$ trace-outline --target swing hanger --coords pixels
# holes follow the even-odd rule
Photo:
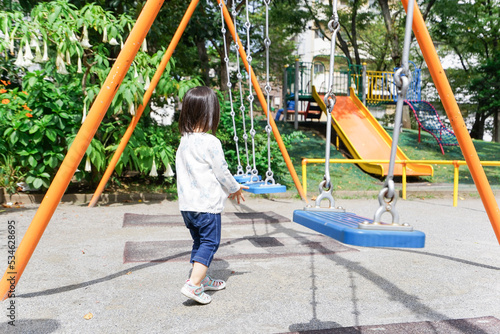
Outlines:
[[[327,107],[327,121],[326,128],[325,151],[325,163],[324,176],[318,187],[319,191],[319,195],[316,199],[315,206],[308,205],[303,209],[306,211],[314,211],[345,212],[345,209],[341,207],[335,207],[335,201],[332,195],[333,188],[331,182],[331,178],[329,169],[329,165],[331,145],[331,135],[332,121],[331,114],[334,108],[336,101],[336,96],[333,91],[334,79],[334,73],[335,47],[336,36],[340,28],[336,7],[336,1],[334,1],[333,8],[333,13],[328,25],[329,29],[332,34],[330,48],[330,62],[328,84],[329,89],[324,98],[324,102]],[[328,207],[321,207],[321,202],[326,199],[329,203]]]
[[[358,227],[361,229],[384,229],[410,231],[414,229],[408,224],[399,224],[399,215],[396,209],[397,198],[397,194],[395,190],[393,178],[397,147],[401,128],[402,112],[404,102],[411,80],[411,74],[409,70],[409,58],[410,44],[412,29],[413,13],[414,1],[409,1],[405,31],[402,60],[402,65],[399,69],[395,71],[394,78],[395,83],[398,90],[398,97],[394,125],[393,136],[388,173],[383,189],[380,192],[378,197],[379,201],[379,206],[374,215],[373,223],[365,222],[360,223]],[[381,218],[382,214],[388,212],[392,217],[392,224],[381,223]]]

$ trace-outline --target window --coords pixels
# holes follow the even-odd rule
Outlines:
[[[315,65],[314,63],[314,74],[319,74],[324,73],[325,69],[324,65],[320,63],[316,63]]]

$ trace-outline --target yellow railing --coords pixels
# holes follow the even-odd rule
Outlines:
[[[395,88],[393,77],[395,72],[371,71],[366,71],[366,79],[367,83],[366,88],[367,89],[366,96],[366,101],[369,103],[377,103],[382,102],[393,101],[393,93],[395,93]],[[351,78],[352,82],[357,83],[362,82],[362,74],[351,74]],[[362,88],[356,86],[356,91]]]
[[[395,163],[403,165],[402,182],[402,198],[406,200],[406,187],[407,183],[406,172],[407,165],[412,164],[425,164],[448,165],[454,165],[453,198],[453,206],[456,207],[458,202],[459,167],[467,164],[462,160],[396,160]],[[307,163],[325,163],[325,159],[312,159],[304,158],[302,161],[302,177],[303,189],[307,197]],[[330,163],[346,163],[350,164],[367,163],[389,163],[389,160],[375,160],[353,159],[329,159]],[[481,166],[500,166],[500,161],[481,161]]]

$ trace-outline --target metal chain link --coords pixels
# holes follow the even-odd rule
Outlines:
[[[316,207],[320,207],[321,201],[327,199],[330,203],[330,208],[335,206],[335,202],[332,195],[332,190],[331,178],[329,169],[329,165],[331,145],[331,137],[332,119],[331,115],[336,101],[336,97],[334,93],[334,70],[335,50],[336,36],[340,28],[337,11],[337,1],[333,0],[332,16],[327,26],[332,34],[330,46],[330,62],[328,82],[329,91],[325,95],[324,102],[327,108],[327,116],[325,148],[325,164],[324,177],[319,186],[320,195],[316,199],[315,203]]]
[[[239,49],[240,47],[238,42],[240,37],[236,33],[236,44],[235,42],[236,47],[237,71],[238,87],[240,98],[240,110],[242,118],[243,132],[243,136],[245,147],[246,165],[246,169],[245,174],[250,175],[252,170],[250,163],[248,144],[248,136],[246,126],[246,122],[245,111],[246,111],[243,94],[242,83],[242,79],[243,77],[241,73],[240,66],[240,62]],[[232,14],[233,18],[233,22],[236,32],[237,30],[237,18],[236,5],[233,5]]]
[[[264,89],[266,93],[267,107],[267,124],[265,130],[267,133],[267,142],[268,164],[268,169],[266,173],[265,185],[271,184],[274,185],[275,181],[273,177],[273,173],[271,167],[271,133],[272,129],[270,125],[270,97],[271,87],[269,79],[269,51],[271,43],[269,36],[269,8],[270,0],[264,0],[265,8],[265,37],[264,41],[266,52],[266,84]]]
[[[374,216],[374,224],[379,224],[383,213],[387,212],[391,214],[392,218],[392,224],[396,226],[399,222],[399,215],[395,207],[397,200],[397,194],[395,190],[394,179],[393,181],[395,163],[399,138],[399,134],[401,130],[402,111],[404,102],[411,80],[411,74],[409,70],[409,56],[412,28],[414,1],[409,1],[408,4],[402,60],[402,67],[397,70],[394,75],[394,81],[398,91],[398,98],[396,108],[392,142],[388,174],[384,183],[384,187],[379,194],[379,202],[380,206],[377,210]]]
[[[237,133],[235,118],[235,113],[233,103],[232,88],[232,84],[230,78],[230,70],[228,53],[228,49],[226,41],[226,30],[224,22],[223,2],[222,0],[219,4],[221,15],[221,29],[223,41],[224,51],[224,60],[226,68],[227,80],[227,88],[228,86],[230,105],[231,109],[230,114],[232,118],[233,130],[233,139],[234,139],[237,156],[238,165],[236,175],[244,175],[243,169],[240,158],[239,147],[238,143],[239,139]]]
[[[254,98],[252,88],[252,82],[251,78],[252,70],[251,64],[252,60],[251,52],[250,33],[251,24],[249,18],[249,7],[248,0],[245,0],[246,8],[246,21],[244,25],[246,29],[247,47],[248,76],[249,86],[249,96],[248,94],[250,116],[251,126],[250,132],[252,145],[252,156],[253,168],[251,174],[250,182],[258,182],[258,171],[256,167],[255,144],[255,136],[256,132],[254,128],[253,104]]]

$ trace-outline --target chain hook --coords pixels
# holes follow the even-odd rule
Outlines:
[[[397,199],[397,195],[395,191],[392,197],[388,196],[389,188],[385,186],[380,192],[378,196],[379,206],[374,216],[373,224],[377,224],[381,222],[381,216],[387,212],[391,214],[392,218],[392,224],[399,224],[399,214],[396,209],[395,206]]]
[[[320,195],[316,198],[315,204],[316,208],[320,208],[321,204],[321,202],[325,199],[329,201],[329,205],[328,208],[335,208],[335,201],[332,195],[332,191],[333,187],[332,188],[331,182],[324,177],[323,181],[321,181],[318,187]]]

